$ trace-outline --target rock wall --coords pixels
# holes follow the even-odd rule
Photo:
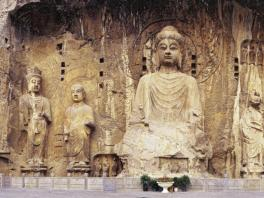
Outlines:
[[[135,90],[139,79],[144,72],[144,65],[150,71],[154,69],[148,61],[149,44],[157,32],[165,25],[174,25],[186,38],[184,66],[183,71],[187,74],[192,75],[197,79],[201,93],[204,113],[204,130],[208,135],[213,148],[213,156],[209,163],[209,171],[212,175],[221,177],[226,174],[232,177],[239,177],[239,168],[241,154],[239,124],[240,115],[243,108],[243,98],[241,91],[244,85],[239,81],[246,71],[241,66],[237,72],[234,66],[236,62],[240,62],[240,46],[245,39],[263,41],[263,16],[256,5],[257,1],[248,4],[241,2],[219,0],[218,3],[209,1],[140,1],[136,0],[124,1],[52,1],[16,1],[6,0],[0,7],[0,50],[1,88],[1,145],[6,166],[4,171],[6,174],[19,175],[21,166],[25,160],[25,150],[26,134],[20,132],[18,125],[18,98],[27,91],[25,77],[26,69],[30,66],[37,66],[43,74],[42,94],[50,100],[53,117],[53,121],[49,129],[49,133],[46,154],[49,175],[61,176],[66,175],[66,159],[64,155],[63,130],[64,111],[71,103],[70,88],[73,83],[80,83],[84,86],[86,93],[86,102],[94,109],[97,128],[91,139],[91,156],[97,155],[103,147],[107,131],[111,130],[115,144],[120,142],[126,130]],[[262,81],[263,69],[259,69],[259,75]],[[9,142],[6,147],[5,141]]]

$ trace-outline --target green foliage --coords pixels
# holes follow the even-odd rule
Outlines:
[[[174,181],[173,186],[178,188],[183,191],[187,191],[188,187],[189,189],[190,183],[191,185],[190,178],[187,176],[185,175],[179,178],[175,177],[174,176],[173,181]]]
[[[147,182],[148,182],[148,184],[151,179],[148,175],[144,174],[146,175],[142,175],[140,178],[141,184],[143,184]]]
[[[151,179],[149,183],[150,188],[151,186],[152,191],[160,191],[158,192],[162,191],[162,187],[160,187],[155,179]]]
[[[140,180],[142,185],[143,191],[148,191],[150,180],[151,182],[151,178],[147,175],[142,175],[140,178]]]
[[[142,175],[140,178],[143,190],[144,191],[148,191],[150,189],[153,191],[162,191],[162,187],[160,187],[155,179],[153,179],[147,175]]]
[[[147,175],[142,175],[140,178],[143,189],[143,191],[147,191],[150,189],[153,191],[162,191],[162,187],[159,186],[156,180],[165,182],[168,181],[173,181],[173,186],[178,188],[183,191],[187,191],[191,183],[190,180],[190,178],[186,175],[183,176],[178,178],[179,177],[169,178],[158,178],[157,180],[152,178]]]

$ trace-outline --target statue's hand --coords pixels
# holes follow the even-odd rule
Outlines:
[[[41,116],[45,118],[46,119],[48,119],[48,117],[46,113],[44,111]]]
[[[67,142],[68,142],[68,135],[65,135],[64,137],[64,141]]]
[[[68,133],[64,133],[64,141],[67,142],[68,142],[69,133],[67,132]]]
[[[85,125],[91,129],[91,131],[94,131],[95,130],[95,126],[93,122],[90,121],[85,124]]]
[[[149,120],[145,119],[143,119],[143,122],[144,126],[149,127]]]
[[[24,128],[20,130],[22,131],[20,132],[27,133],[27,129],[25,128]]]

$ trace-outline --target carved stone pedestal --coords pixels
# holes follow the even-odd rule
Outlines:
[[[121,162],[119,158],[116,154],[112,153],[97,153],[93,158],[93,176],[96,177],[114,177],[118,175],[116,174],[119,174],[121,170]]]
[[[24,176],[46,176],[47,174],[47,166],[43,165],[37,165],[39,166],[33,165],[31,166],[25,167],[21,167],[21,174]]]
[[[163,171],[168,171],[170,173],[179,173],[188,172],[189,170],[189,163],[188,158],[184,158],[168,157],[159,157],[159,168]]]
[[[77,165],[70,168],[67,168],[67,175],[70,176],[90,176],[90,173],[91,169],[90,165]]]
[[[8,150],[0,150],[0,157],[6,159],[8,159],[9,161],[10,155],[10,151]]]
[[[252,165],[242,167],[241,171],[240,173],[242,178],[260,178],[262,174],[263,176],[264,172],[263,166],[262,168],[260,165],[250,164]],[[255,171],[252,171],[253,170]]]

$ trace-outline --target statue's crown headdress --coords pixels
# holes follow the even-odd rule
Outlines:
[[[41,79],[41,71],[36,67],[31,67],[27,69],[27,73],[26,78],[29,79],[34,76],[40,77]]]

